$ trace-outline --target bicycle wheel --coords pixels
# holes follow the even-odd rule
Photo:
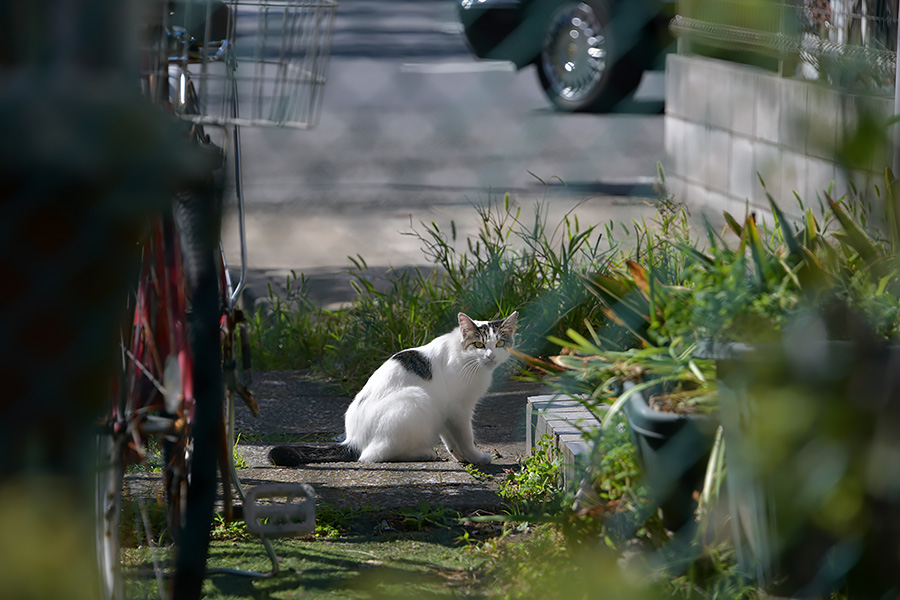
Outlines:
[[[185,274],[190,302],[189,336],[193,357],[193,402],[191,407],[190,432],[192,446],[186,490],[180,522],[171,597],[175,599],[199,597],[206,569],[206,560],[217,488],[218,451],[221,444],[224,390],[221,362],[220,328],[221,300],[216,259],[218,247],[221,183],[212,174],[207,184],[179,195],[174,205],[175,222],[179,233]]]
[[[97,505],[97,548],[102,598],[122,598],[124,589],[121,562],[121,537],[145,538],[147,546],[154,547],[167,537],[174,540],[180,527],[187,487],[191,442],[191,407],[193,400],[193,353],[188,337],[188,290],[175,223],[171,215],[156,219],[142,250],[141,267],[137,284],[130,298],[131,324],[122,327],[120,369],[111,386],[110,404],[98,440],[98,468],[96,476]],[[139,463],[163,470],[162,494],[150,490],[146,497],[129,494],[127,500],[122,496],[126,469]],[[147,506],[153,506],[157,497],[165,498],[166,512],[165,525],[156,528],[156,520],[147,516]],[[134,532],[123,526],[123,507],[135,505]],[[161,568],[154,568],[162,597],[163,591]],[[155,454],[161,447],[164,454],[162,464],[156,464]],[[158,566],[157,556],[151,556],[154,566]]]
[[[97,555],[99,567],[101,599],[122,599],[124,591],[121,562],[121,538],[129,533],[122,529],[123,507],[135,503],[133,497],[123,498],[124,475],[129,466],[147,462],[155,447],[163,443],[167,448],[188,436],[184,409],[178,405],[182,398],[190,397],[190,376],[182,377],[181,369],[191,369],[190,350],[186,342],[185,289],[178,250],[174,245],[174,228],[168,216],[156,220],[142,249],[141,265],[135,288],[129,296],[130,323],[122,326],[120,364],[111,386],[110,402],[97,439],[98,468],[96,475]],[[143,534],[149,546],[158,542],[165,536],[165,531],[154,532],[142,507],[141,517],[135,518],[135,540]],[[171,485],[171,453],[167,451],[167,459],[160,467],[165,466],[165,500],[169,508],[179,505],[170,490],[179,488]]]
[[[110,423],[97,437],[97,456],[98,468],[95,475],[96,490],[95,503],[97,521],[95,530],[96,536],[97,561],[99,569],[99,591],[101,600],[118,600],[124,598],[124,587],[122,575],[120,552],[120,533],[122,506],[122,482],[124,474],[124,463],[121,451],[120,437]]]
[[[158,220],[144,249],[141,271],[133,299],[133,322],[123,333],[121,372],[112,387],[110,407],[98,440],[97,505],[97,546],[102,598],[123,598],[120,540],[123,504],[122,487],[126,465],[142,462],[154,438],[163,449],[162,492],[166,505],[166,529],[175,549],[174,572],[168,596],[175,598],[197,598],[204,575],[209,533],[217,487],[216,470],[224,394],[221,370],[219,324],[221,302],[215,256],[218,227],[218,184],[212,174],[204,184],[176,195],[171,215]],[[138,520],[149,545],[165,538],[165,532],[153,532],[150,520],[144,512]],[[162,574],[155,569],[162,590]]]
[[[189,125],[189,136],[197,149],[207,154],[211,168],[205,181],[176,195],[173,205],[173,216],[189,307],[189,344],[192,351],[192,398],[188,401],[190,429],[184,447],[176,445],[166,473],[173,479],[166,489],[171,490],[173,513],[169,522],[176,532],[176,553],[170,599],[199,599],[206,568],[210,531],[218,487],[217,468],[224,441],[223,405],[225,394],[223,379],[220,322],[223,306],[218,260],[221,204],[223,185],[222,152],[198,125]],[[197,113],[198,98],[192,82],[177,68],[169,69],[171,90],[184,99],[183,112]],[[223,478],[228,470],[222,465]]]

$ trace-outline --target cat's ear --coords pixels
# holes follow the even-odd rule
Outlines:
[[[458,320],[460,328],[461,333],[464,338],[469,335],[473,334],[477,331],[477,327],[471,318],[461,312],[458,315]]]
[[[518,315],[518,311],[514,311],[511,315],[504,319],[500,327],[500,329],[508,332],[513,333],[515,329]]]

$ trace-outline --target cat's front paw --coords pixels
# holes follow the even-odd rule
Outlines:
[[[489,453],[485,453],[477,452],[470,456],[468,462],[475,464],[491,464],[493,457],[493,455]]]

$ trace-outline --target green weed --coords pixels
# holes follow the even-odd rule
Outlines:
[[[563,492],[561,480],[561,457],[559,452],[553,445],[551,436],[545,434],[538,442],[531,456],[526,459],[519,470],[509,471],[505,479],[499,485],[498,494],[507,501],[513,514],[525,515],[531,513],[552,513],[558,511],[561,507]]]
[[[287,369],[306,369],[316,363],[325,352],[339,324],[336,314],[319,306],[310,299],[308,282],[303,274],[299,276],[293,271],[286,279],[284,296],[278,295],[269,284],[266,308],[253,313],[248,319],[248,329],[251,341],[251,350],[255,368],[262,370]]]
[[[595,224],[584,228],[572,211],[554,225],[548,224],[546,208],[538,203],[532,219],[524,220],[521,206],[517,206],[505,194],[502,204],[492,202],[474,207],[479,225],[478,235],[461,240],[457,239],[455,222],[451,222],[450,232],[443,231],[435,224],[422,224],[423,230],[410,233],[422,243],[424,256],[442,273],[442,286],[464,311],[487,318],[509,314],[519,309],[521,325],[517,334],[517,347],[524,352],[539,352],[547,347],[546,335],[597,316],[595,303],[585,302],[588,298],[580,277],[589,272],[605,270],[615,253]]]
[[[448,527],[457,523],[459,519],[459,514],[455,511],[439,505],[435,506],[430,505],[427,501],[423,501],[415,508],[401,509],[399,513],[403,526],[409,530],[421,531],[427,527]]]
[[[463,465],[463,470],[467,473],[477,481],[486,481],[491,479],[494,477],[492,475],[480,470],[476,465],[470,464]]]
[[[249,467],[249,464],[245,458],[239,453],[238,448],[242,435],[241,433],[238,433],[234,441],[232,449],[232,456],[235,468],[238,469],[245,469]]]
[[[359,511],[348,508],[338,509],[326,504],[323,504],[316,507],[316,523],[313,535],[317,538],[337,538],[350,532],[355,519],[362,513],[371,511],[363,510]]]
[[[422,344],[456,326],[456,314],[462,311],[482,320],[504,316],[518,309],[520,315],[517,348],[528,353],[542,353],[555,347],[547,338],[548,334],[560,335],[587,319],[602,320],[600,309],[582,283],[583,274],[606,270],[615,253],[613,245],[596,226],[583,227],[574,213],[567,214],[558,224],[548,225],[546,211],[538,204],[533,219],[523,220],[522,209],[505,196],[502,202],[473,207],[479,233],[459,240],[455,221],[447,232],[434,223],[421,223],[408,233],[421,243],[424,257],[432,269],[406,268],[387,273],[387,286],[374,284],[364,257],[351,257],[350,273],[357,296],[351,305],[337,312],[323,309],[310,300],[306,278],[293,274],[286,280],[286,293],[281,297],[270,288],[268,311],[259,311],[248,320],[253,352],[258,369],[292,368],[309,369],[314,374],[337,383],[348,393],[354,393],[385,358],[402,349]]]
[[[247,531],[246,525],[243,520],[226,521],[224,517],[221,513],[215,513],[211,535],[212,540],[229,541],[247,539],[252,539],[255,537]]]

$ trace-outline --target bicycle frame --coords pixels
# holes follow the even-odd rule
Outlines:
[[[238,334],[242,344],[242,356],[245,360],[244,371],[248,376],[246,381],[240,381],[236,371],[236,360],[234,356],[234,338],[243,319],[243,315],[237,308],[237,303],[246,284],[247,266],[247,255],[242,174],[240,125],[233,125],[234,157],[234,179],[237,208],[238,236],[240,254],[239,279],[233,286],[227,263],[224,246],[220,240],[220,252],[226,303],[223,317],[224,345],[223,365],[226,386],[229,391],[226,398],[225,411],[225,443],[228,453],[229,476],[242,503],[246,504],[247,496],[241,484],[231,452],[235,444],[235,419],[236,413],[235,396],[242,398],[255,416],[259,414],[259,407],[247,388],[250,383],[249,376],[249,345],[244,343],[246,338]],[[209,572],[235,574],[259,578],[273,577],[279,573],[279,563],[273,546],[268,538],[260,537],[272,566],[269,573],[262,573],[230,569],[216,569]],[[239,99],[236,85],[233,89],[233,116],[239,120]]]
[[[145,440],[161,438],[166,457],[163,482],[169,511],[167,523],[177,536],[173,592],[197,595],[205,574],[226,573],[262,578],[279,573],[279,563],[269,538],[309,533],[314,527],[314,491],[306,484],[256,485],[249,495],[244,493],[234,462],[236,398],[241,398],[255,415],[260,410],[248,388],[250,381],[249,346],[243,332],[244,316],[238,305],[247,280],[247,257],[240,126],[244,124],[309,128],[316,122],[324,78],[323,49],[329,48],[335,0],[259,0],[258,38],[264,41],[252,59],[263,64],[241,72],[252,74],[251,118],[242,119],[235,72],[237,61],[232,39],[236,10],[252,10],[255,0],[185,0],[179,9],[203,22],[203,41],[195,40],[188,29],[168,25],[168,15],[177,12],[173,2],[162,0],[155,5],[164,11],[144,25],[141,86],[149,99],[183,122],[188,143],[233,160],[239,257],[234,281],[220,233],[204,224],[203,213],[210,207],[218,214],[222,201],[221,162],[208,166],[198,187],[178,191],[171,213],[154,224],[150,243],[146,246],[133,319],[123,345],[123,377],[115,382],[102,452],[114,463],[98,479],[98,507],[103,531],[98,526],[98,547],[105,590],[118,599],[121,595],[121,571],[115,559],[120,554],[117,539],[121,494],[124,466],[145,460]],[[206,568],[208,532],[215,496],[215,462],[221,471],[226,519],[231,520],[232,487],[244,505],[248,531],[258,534],[271,562],[269,573]],[[288,53],[281,46],[280,61],[273,64],[265,53],[272,39],[287,35]],[[221,90],[230,106],[225,114],[207,106],[208,97]],[[213,144],[203,127],[223,127],[223,136]],[[270,100],[259,91],[271,83],[275,86]],[[158,584],[163,595],[162,569],[155,567]],[[210,40],[212,28],[225,36],[221,41]],[[141,515],[151,544],[147,513]],[[303,97],[295,105],[290,93]]]
[[[249,360],[249,346],[242,343],[243,371],[245,378],[239,376],[235,353],[236,341],[242,341],[239,328],[245,317],[237,306],[247,280],[247,253],[242,168],[242,154],[240,125],[235,124],[231,126],[232,152],[239,252],[238,281],[232,280],[223,242],[219,241],[220,271],[223,310],[220,322],[223,340],[223,371],[226,388],[224,445],[220,453],[226,520],[231,520],[231,486],[236,491],[242,503],[246,502],[247,496],[240,482],[232,455],[235,439],[236,397],[242,398],[255,416],[260,410],[248,388],[250,383]],[[170,89],[170,98],[176,113],[189,110],[193,85],[187,65],[201,61],[206,62],[223,61],[229,70],[234,68],[232,49],[227,41],[210,43],[192,51],[190,42],[186,40],[187,32],[174,32],[181,41],[180,46],[189,51],[169,56],[168,68],[170,85],[174,77],[178,83],[174,94]],[[235,574],[259,578],[271,577],[279,573],[279,564],[273,546],[267,537],[260,537],[272,565],[268,574],[234,569],[213,569],[208,572]],[[240,120],[240,105],[238,88],[234,84],[231,91],[231,113],[236,123]]]

